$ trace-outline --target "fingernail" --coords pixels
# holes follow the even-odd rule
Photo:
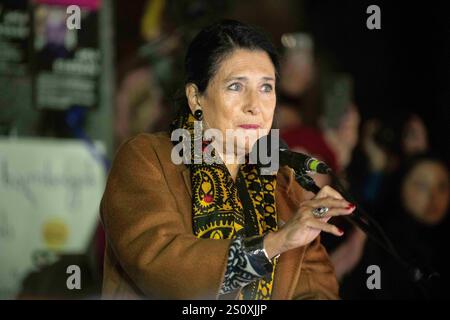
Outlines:
[[[342,229],[338,228],[338,232],[339,232],[341,236],[342,234],[343,236],[344,232]]]
[[[354,204],[350,203],[346,208],[347,209],[352,209],[356,207]]]

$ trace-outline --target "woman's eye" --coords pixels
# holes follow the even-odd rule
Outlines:
[[[271,92],[273,89],[272,85],[268,84],[264,84],[262,88],[264,92]]]
[[[239,83],[235,83],[231,84],[228,88],[231,90],[236,91],[240,91],[242,87],[243,86]]]

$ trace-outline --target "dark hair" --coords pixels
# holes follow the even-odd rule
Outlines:
[[[261,31],[255,28],[240,22],[233,20],[223,20],[201,30],[195,37],[190,44],[187,51],[185,59],[185,67],[186,77],[185,84],[190,83],[197,85],[199,92],[203,93],[206,89],[210,80],[214,75],[218,68],[220,62],[235,50],[240,48],[252,50],[261,50],[266,52],[269,56],[274,66],[277,80],[279,73],[279,64],[278,55],[275,48],[267,36]]]
[[[428,161],[442,165],[449,173],[450,171],[449,166],[445,159],[438,153],[428,151],[428,152],[421,153],[408,157],[404,158],[400,164],[399,169],[393,174],[392,179],[392,183],[391,187],[393,191],[392,196],[400,199],[403,184],[405,180],[414,169],[420,164]]]
[[[423,152],[425,153],[420,153],[409,157],[404,160],[404,162],[399,171],[399,181],[402,183],[407,176],[420,164],[423,162],[432,162],[437,163],[441,165],[448,171],[450,171],[450,169],[447,163],[443,157],[439,154],[434,152]]]
[[[432,152],[425,152],[402,159],[399,168],[391,176],[387,176],[383,185],[385,190],[383,190],[385,195],[383,199],[383,204],[379,209],[389,208],[390,215],[385,217],[390,218],[398,219],[408,211],[405,207],[402,196],[402,191],[405,180],[416,167],[426,161],[430,161],[441,165],[449,172],[450,169],[447,162],[440,154]]]

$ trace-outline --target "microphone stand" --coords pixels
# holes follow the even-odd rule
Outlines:
[[[427,274],[418,267],[408,263],[405,259],[400,256],[390,240],[381,227],[355,200],[347,190],[341,184],[338,177],[330,170],[329,172],[336,185],[338,190],[344,197],[357,205],[353,214],[349,216],[343,216],[343,218],[359,228],[373,241],[382,248],[397,262],[399,266],[406,270],[410,279],[421,291],[424,296],[429,299],[429,294],[427,286],[432,278],[441,276],[436,272],[432,272]],[[316,194],[321,190],[315,183],[313,179],[308,175],[306,169],[298,170],[294,169],[295,175],[295,180],[305,189]]]

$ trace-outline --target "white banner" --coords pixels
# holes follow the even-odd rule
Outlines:
[[[12,299],[18,293],[23,278],[36,267],[36,255],[40,252],[77,254],[85,252],[98,222],[99,212],[99,203],[104,189],[105,179],[105,170],[101,162],[93,156],[88,146],[79,140],[43,139],[0,139],[0,299]],[[103,152],[104,147],[96,142],[96,150]]]

